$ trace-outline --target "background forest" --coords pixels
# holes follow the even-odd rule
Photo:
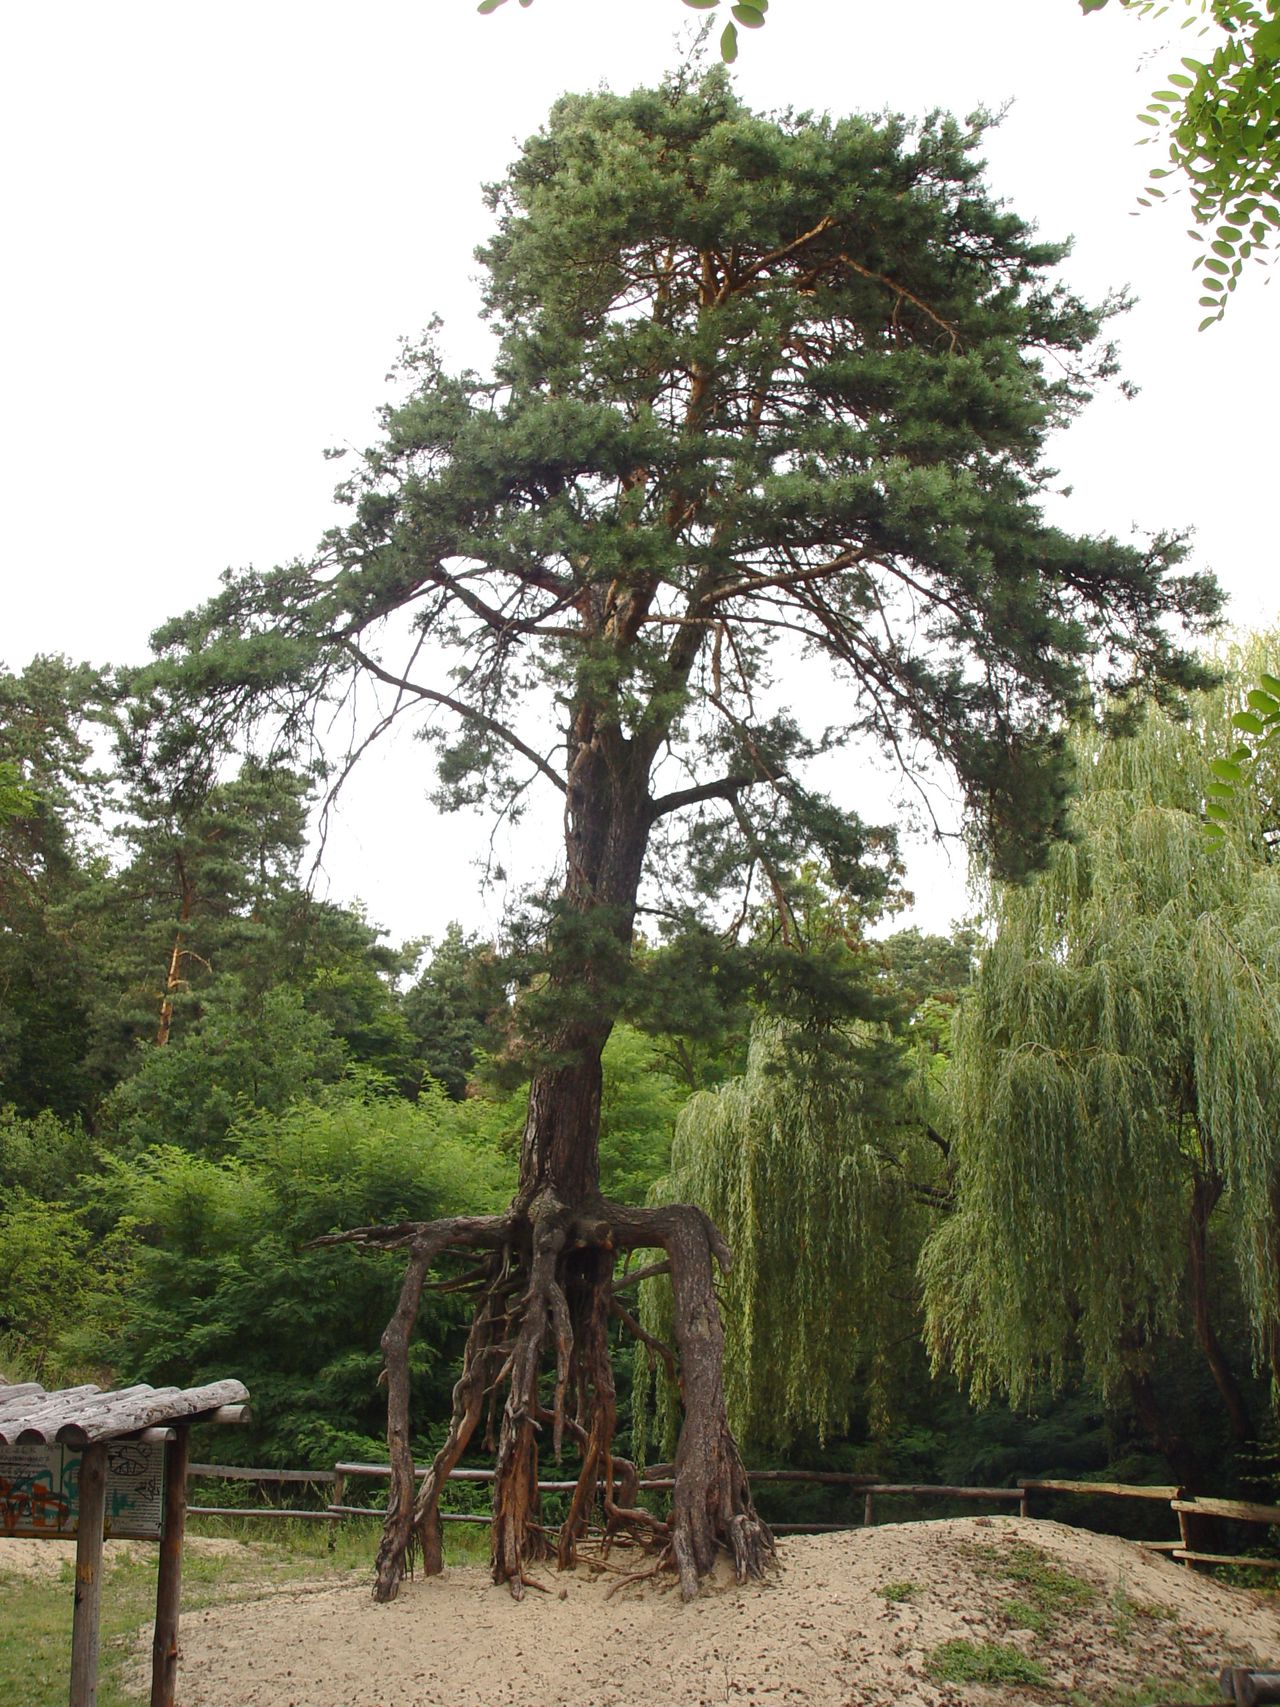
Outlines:
[[[1184,718],[1153,708],[1125,735],[1078,734],[1071,836],[1025,886],[989,885],[985,920],[941,938],[893,926],[900,891],[874,903],[835,891],[808,868],[739,924],[747,943],[856,975],[876,999],[870,1019],[830,1021],[843,1046],[834,1073],[787,1049],[740,976],[719,976],[714,950],[637,945],[643,975],[604,1056],[603,1189],[626,1203],[691,1197],[719,1221],[739,1259],[724,1285],[731,1415],[751,1462],[854,1467],[889,1479],[1003,1483],[1022,1473],[1179,1481],[1218,1493],[1273,1491],[1280,1194],[1280,886],[1274,861],[1275,781],[1265,747],[1246,790],[1233,775],[1231,721],[1275,646],[1255,646]],[[142,769],[117,681],[88,667],[42,656],[0,683],[0,1366],[9,1378],[196,1383],[235,1373],[251,1387],[257,1426],[233,1447],[248,1462],[319,1465],[383,1453],[378,1341],[399,1284],[394,1260],[305,1244],[335,1227],[495,1209],[511,1194],[529,1072],[513,1042],[512,1007],[534,977],[516,942],[488,944],[451,928],[440,941],[387,945],[359,912],[312,898],[304,875],[310,779],[252,763],[197,797],[161,793]],[[422,1454],[447,1412],[464,1312],[445,1294],[425,1310],[413,1361]],[[623,1439],[657,1457],[669,1397],[642,1357],[621,1385]],[[646,1286],[640,1315],[659,1331],[664,1298]]]

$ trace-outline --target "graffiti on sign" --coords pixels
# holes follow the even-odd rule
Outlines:
[[[82,1454],[79,1448],[55,1445],[0,1446],[0,1533],[6,1536],[73,1537],[77,1531],[79,1477]],[[124,1441],[108,1444],[105,1525],[107,1535],[152,1538],[160,1535],[163,1498],[163,1444]]]

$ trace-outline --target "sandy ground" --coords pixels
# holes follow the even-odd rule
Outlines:
[[[898,1525],[784,1542],[777,1579],[762,1588],[717,1579],[688,1607],[669,1584],[635,1584],[608,1595],[619,1576],[585,1568],[564,1576],[544,1572],[550,1591],[515,1602],[477,1567],[449,1569],[441,1578],[408,1582],[392,1605],[376,1606],[365,1583],[317,1584],[188,1614],[183,1621],[180,1701],[184,1707],[576,1707],[960,1707],[1053,1701],[1099,1707],[1153,1677],[1170,1680],[1157,1699],[1175,1702],[1201,1690],[1223,1665],[1280,1662],[1280,1600],[1232,1589],[1120,1540],[1033,1519],[980,1518]],[[938,1682],[929,1675],[930,1657],[941,1643],[1007,1643],[1047,1667],[1046,1687]],[[1052,1611],[1039,1630],[1018,1628],[1027,1562],[1038,1557],[1094,1590],[1086,1604]],[[0,1565],[15,1569],[17,1543],[0,1543]]]
[[[27,1577],[58,1578],[64,1565],[74,1565],[76,1548],[74,1541],[56,1541],[5,1537],[0,1539],[0,1573],[9,1572]],[[156,1544],[144,1541],[109,1540],[104,1543],[104,1561],[108,1567],[119,1561],[132,1558],[156,1560]],[[188,1537],[185,1544],[188,1554],[236,1558],[251,1551],[238,1541],[215,1538]]]

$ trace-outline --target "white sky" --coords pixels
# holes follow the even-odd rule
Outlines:
[[[676,58],[675,33],[692,14],[672,0],[547,0],[480,19],[471,0],[235,0],[231,3],[68,0],[56,7],[10,7],[0,28],[0,147],[8,166],[0,196],[4,308],[0,321],[0,660],[15,669],[43,650],[112,663],[144,658],[150,629],[210,593],[225,565],[268,564],[308,551],[332,517],[326,445],[368,443],[397,340],[441,313],[452,359],[483,364],[487,337],[476,321],[473,249],[489,228],[478,185],[496,178],[564,89],[655,81]],[[1280,603],[1272,531],[1279,301],[1258,269],[1219,326],[1199,335],[1184,206],[1131,216],[1155,149],[1136,149],[1136,112],[1190,38],[1110,9],[1085,20],[1074,0],[775,1],[767,29],[744,37],[737,85],[752,105],[859,111],[1014,106],[988,149],[992,184],[1049,236],[1076,235],[1067,278],[1087,295],[1129,283],[1141,300],[1118,329],[1137,401],[1105,396],[1071,430],[1055,458],[1075,493],[1054,519],[1081,532],[1195,526],[1195,563],[1213,567],[1230,590],[1237,622],[1271,622]],[[480,896],[471,860],[488,839],[482,824],[436,817],[426,802],[421,747],[368,759],[339,816],[325,865],[333,898],[361,897],[394,937],[440,931],[450,917],[492,926],[501,896]],[[921,923],[939,929],[965,906],[960,866],[914,855]]]

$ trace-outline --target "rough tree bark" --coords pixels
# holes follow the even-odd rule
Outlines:
[[[596,1510],[605,1543],[622,1531],[656,1549],[656,1568],[671,1565],[688,1600],[724,1549],[740,1581],[764,1575],[774,1557],[773,1537],[754,1509],[746,1473],[728,1424],[722,1374],[723,1333],[714,1287],[715,1266],[727,1271],[731,1253],[707,1216],[691,1205],[643,1209],[609,1202],[601,1194],[598,1144],[602,1085],[601,1056],[622,999],[616,967],[627,960],[649,830],[662,809],[648,791],[654,748],[579,716],[567,795],[563,917],[599,930],[597,952],[546,985],[543,1008],[569,1017],[535,1040],[544,1064],[532,1078],[516,1196],[505,1215],[356,1230],[318,1240],[407,1249],[409,1259],[397,1308],[382,1338],[387,1384],[391,1492],[373,1589],[377,1600],[391,1600],[415,1551],[428,1575],[442,1569],[440,1499],[449,1475],[480,1430],[494,1460],[491,1572],[518,1597],[539,1583],[532,1568],[553,1554],[561,1568],[571,1568]],[[433,1264],[450,1250],[478,1253],[479,1265],[442,1287],[474,1289],[477,1300],[445,1441],[416,1493],[411,1443],[408,1344]],[[636,1466],[613,1453],[616,1407],[609,1341],[610,1319],[618,1319],[679,1374],[683,1408],[670,1513],[662,1519],[638,1507]],[[649,1248],[663,1252],[674,1292],[674,1348],[646,1336],[614,1293],[617,1257]],[[566,1520],[553,1538],[542,1523],[537,1482],[544,1453],[559,1459],[567,1443],[580,1465]]]

